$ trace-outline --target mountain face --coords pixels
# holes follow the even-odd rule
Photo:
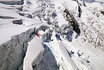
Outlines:
[[[104,68],[104,20],[104,1],[102,0],[0,0],[0,70],[103,70]]]

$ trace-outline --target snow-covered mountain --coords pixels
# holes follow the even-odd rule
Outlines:
[[[104,68],[104,1],[102,0],[0,0],[0,70],[103,70]]]

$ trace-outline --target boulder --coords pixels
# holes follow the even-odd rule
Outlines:
[[[13,24],[19,24],[19,25],[23,24],[22,20],[13,20]]]
[[[104,10],[101,10],[101,12],[104,16]]]
[[[16,9],[20,11],[22,11],[23,7],[24,6],[17,6]]]
[[[53,19],[54,18],[58,15],[54,12],[52,14]]]

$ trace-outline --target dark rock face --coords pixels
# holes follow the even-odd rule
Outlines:
[[[74,31],[78,34],[80,34],[80,29],[77,21],[71,13],[66,9],[64,11],[66,20],[70,23],[68,24],[72,24],[70,25],[72,26]]]
[[[19,7],[15,8],[19,10],[22,11],[23,7],[24,6],[17,6]]]
[[[6,16],[0,16],[0,18],[5,19],[14,19],[14,17]]]
[[[23,13],[19,13],[19,15],[24,16],[26,15]]]
[[[43,51],[45,52],[39,52],[41,53],[37,56],[32,65],[33,66],[33,70],[59,70],[59,66],[58,66],[54,56],[49,48],[44,44],[43,45],[45,50]]]
[[[103,10],[101,12],[104,16],[104,10]]]
[[[0,0],[0,3],[11,5],[22,5],[24,2],[24,0]]]
[[[15,36],[9,41],[1,45],[0,46],[0,70],[22,70],[22,66],[24,57],[27,49],[28,43],[31,39],[30,36],[30,35],[33,31],[33,29],[31,29],[19,35]]]
[[[32,15],[30,14],[27,15],[28,18],[32,18]]]
[[[22,20],[15,20],[14,19],[13,24],[18,24],[19,25],[23,24]]]
[[[54,12],[52,14],[53,19],[54,18],[58,15]]]
[[[39,27],[38,31],[41,30],[43,30],[44,31],[50,27],[43,25]]]
[[[28,13],[24,13],[20,12],[19,15],[24,16],[28,18],[33,18],[33,16],[32,15]]]

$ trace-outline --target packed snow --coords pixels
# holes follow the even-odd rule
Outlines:
[[[39,55],[40,52],[44,51],[44,47],[43,49],[41,38],[40,40],[39,37],[35,36],[37,37],[34,37],[32,41],[28,43],[29,45],[27,49],[27,51],[24,61],[23,65],[24,63],[23,70],[32,70],[32,65],[31,67],[32,63],[36,57],[38,55]]]

